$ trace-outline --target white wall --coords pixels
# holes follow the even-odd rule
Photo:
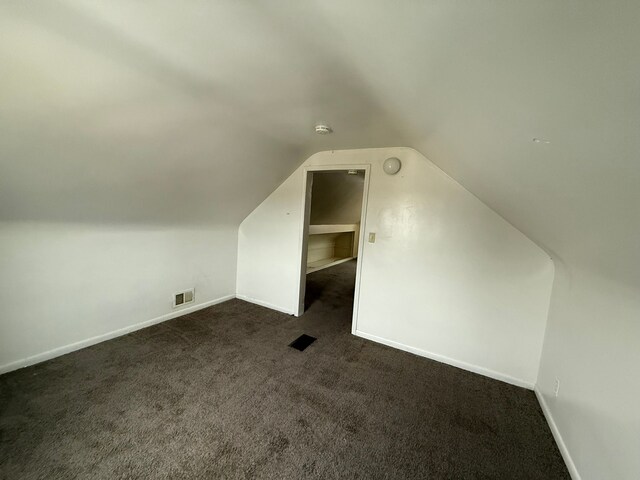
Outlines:
[[[559,263],[556,274],[537,390],[551,422],[562,450],[575,478],[586,480],[614,479],[619,480],[634,480],[640,478],[640,320],[640,297],[637,286],[604,277],[597,272],[569,267]],[[557,398],[554,394],[554,384],[557,377],[561,382]]]
[[[203,227],[142,227],[76,224],[0,222],[0,303],[3,307],[0,329],[0,373],[44,360],[142,326],[141,322],[164,320],[193,306],[197,308],[220,299],[233,297],[235,293],[237,230],[235,226]],[[173,293],[195,286],[195,303],[180,309],[172,309]]]
[[[295,311],[298,281],[301,217],[304,166],[319,165],[372,164],[364,234],[377,231],[377,243],[366,243],[361,253],[362,271],[357,329],[359,335],[517,384],[532,387],[537,375],[553,276],[553,263],[542,250],[416,151],[408,148],[390,148],[322,152],[312,156],[242,222],[239,231],[237,292],[239,296],[289,313]],[[395,176],[386,176],[381,169],[382,160],[397,155],[403,162],[402,170]]]

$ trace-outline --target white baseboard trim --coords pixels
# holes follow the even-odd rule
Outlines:
[[[413,347],[364,332],[360,330],[356,330],[354,335],[398,349],[424,357],[478,374],[520,387],[532,390],[534,389],[534,384],[520,379],[472,364],[427,351],[419,348]]]
[[[237,293],[236,298],[241,300],[261,306],[267,308],[274,310],[290,315],[294,315],[294,312],[272,304],[243,295]]]
[[[578,471],[553,417],[547,403],[537,385],[533,388],[548,424],[565,463],[573,480],[581,480],[581,477]]]
[[[145,321],[83,340],[60,347],[38,354],[0,366],[0,374],[2,374],[39,363],[108,340],[169,320],[188,314],[231,299],[235,298],[235,294],[231,294],[209,301],[185,308]]]

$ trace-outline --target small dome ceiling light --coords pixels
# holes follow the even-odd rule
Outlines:
[[[321,135],[325,135],[329,134],[333,132],[333,130],[329,125],[323,124],[317,124],[315,127],[315,131],[316,133]]]
[[[391,175],[395,175],[401,168],[401,161],[395,157],[391,157],[386,159],[383,163],[383,169],[386,174]]]

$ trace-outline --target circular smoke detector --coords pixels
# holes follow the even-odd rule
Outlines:
[[[331,127],[325,124],[319,124],[315,126],[315,131],[317,134],[324,135],[332,133],[333,131]]]

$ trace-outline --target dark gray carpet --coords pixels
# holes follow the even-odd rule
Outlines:
[[[245,478],[290,479],[311,478],[418,479],[569,479],[568,474],[532,392],[351,336],[350,325],[355,264],[351,262],[309,275],[307,300],[310,308],[300,320],[237,299],[0,377],[0,477],[4,479],[101,478],[108,479],[143,478]],[[303,352],[286,346],[303,332],[319,338]]]

